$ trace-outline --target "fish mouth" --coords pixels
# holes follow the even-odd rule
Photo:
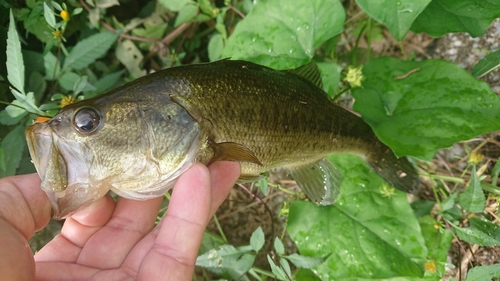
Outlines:
[[[58,219],[66,218],[78,210],[88,205],[106,194],[109,189],[106,182],[100,183],[97,187],[92,185],[89,178],[89,169],[85,163],[85,156],[86,149],[83,144],[58,137],[52,130],[48,122],[43,123],[39,123],[28,126],[25,132],[29,150],[34,165],[41,180],[41,189],[45,191],[51,203],[52,207],[53,218]]]

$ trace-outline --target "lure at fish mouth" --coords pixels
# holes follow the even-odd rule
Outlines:
[[[195,162],[209,163],[221,160],[238,161],[242,164],[240,182],[257,180],[261,173],[276,167],[285,167],[309,198],[318,204],[329,205],[335,201],[340,190],[341,176],[331,162],[323,159],[329,153],[353,153],[363,156],[374,171],[394,187],[407,192],[415,192],[421,185],[417,172],[406,158],[397,158],[389,147],[379,141],[369,126],[358,116],[331,102],[322,89],[319,71],[313,63],[294,70],[279,71],[245,61],[222,60],[217,62],[166,69],[143,77],[91,99],[82,101],[66,106],[53,118],[45,122],[33,124],[26,129],[26,137],[33,162],[42,181],[41,187],[47,194],[52,202],[54,217],[63,218],[103,196],[110,190],[125,198],[144,200],[164,195],[173,185],[176,179]]]

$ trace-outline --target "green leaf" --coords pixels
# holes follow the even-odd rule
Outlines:
[[[457,236],[461,239],[469,243],[476,244],[482,246],[500,246],[500,226],[496,225],[485,219],[477,217],[473,217],[469,219],[470,224],[470,228],[463,228],[455,227],[454,229]]]
[[[126,70],[119,70],[121,71],[114,72],[107,75],[95,82],[94,85],[97,93],[103,92],[109,89],[114,86]]]
[[[187,22],[191,20],[195,17],[198,12],[198,8],[199,8],[197,3],[192,3],[194,4],[188,3],[190,4],[185,5],[179,12],[175,21],[174,27],[177,27],[183,23]]]
[[[419,222],[422,232],[428,251],[427,260],[432,261],[438,266],[438,270],[435,273],[427,271],[426,276],[428,277],[429,275],[437,277],[441,277],[439,274],[445,273],[445,264],[447,260],[448,252],[452,242],[453,238],[453,234],[449,231],[443,231],[440,229],[435,227],[436,221],[429,215],[427,215],[419,218]],[[435,279],[439,281],[439,278]]]
[[[2,171],[6,170],[5,159],[5,154],[2,148],[0,146],[0,171]]]
[[[54,80],[59,77],[59,76],[61,72],[61,68],[58,60],[57,57],[52,54],[52,53],[48,52],[43,58],[44,62],[45,72],[45,78],[48,80]]]
[[[12,105],[8,105],[4,110],[0,112],[0,123],[4,125],[13,125],[18,123],[22,118],[28,114],[28,112],[22,108],[17,107],[22,105],[19,101],[15,100],[10,104],[14,104]],[[13,106],[16,105],[18,106]]]
[[[285,258],[293,263],[296,267],[301,268],[307,268],[309,269],[320,265],[331,255],[326,255],[323,257],[310,257],[304,256],[294,253],[293,254],[283,257]]]
[[[486,206],[486,200],[477,175],[475,166],[473,166],[471,174],[471,181],[469,185],[465,191],[461,194],[458,201],[461,207],[470,213],[479,213],[483,212]]]
[[[78,70],[83,68],[94,62],[97,59],[105,54],[116,40],[119,35],[112,32],[102,32],[90,36],[83,40],[79,41],[71,51],[65,60],[63,68],[64,69],[70,68]]]
[[[290,266],[287,260],[285,259],[280,259],[280,263],[281,267],[285,273],[287,275],[285,276],[291,277],[292,275]]]
[[[88,76],[84,75],[84,76],[79,77],[77,81],[75,81],[73,88],[73,95],[75,96],[87,89],[90,89],[95,90],[95,88],[89,83],[88,82]]]
[[[476,77],[480,77],[485,75],[497,68],[500,67],[500,50],[499,50],[492,52],[486,56],[477,63],[472,70],[471,74]]]
[[[492,278],[500,272],[500,264],[493,264],[495,265],[479,266],[475,267],[469,270],[467,274],[467,277],[465,281],[477,281],[492,280]]]
[[[456,32],[466,32],[475,37],[483,35],[486,31],[492,21],[496,18],[500,17],[500,2],[493,0],[433,0],[418,17],[410,29],[415,32],[425,32],[434,37],[439,37],[447,33]]]
[[[52,10],[45,1],[44,3],[44,17],[47,23],[51,28],[56,29],[56,21],[55,16]]]
[[[284,255],[285,253],[285,249],[283,244],[281,240],[277,237],[276,236],[274,243],[274,249],[275,249],[277,254],[280,255]]]
[[[498,158],[496,162],[494,167],[493,168],[491,175],[492,179],[492,184],[495,186],[497,186],[498,179],[500,172],[500,158]]]
[[[258,1],[248,15],[240,21],[229,38],[223,52],[222,57],[230,57],[234,59],[242,59],[279,69],[292,69],[309,62],[313,56],[316,48],[325,41],[342,32],[345,19],[345,11],[339,0],[320,0],[316,1],[304,0],[295,1],[292,6],[287,0],[278,0],[274,1]]]
[[[10,9],[10,19],[7,40],[7,46],[6,51],[7,59],[6,63],[7,69],[7,77],[10,83],[15,88],[21,93],[24,94],[25,76],[25,72],[24,65],[19,37],[16,29],[15,22],[12,12]]]
[[[459,141],[469,139],[485,133],[500,130],[500,100],[487,84],[477,80],[459,66],[454,64],[439,60],[428,60],[419,62],[401,61],[394,58],[382,57],[368,62],[363,69],[365,79],[362,83],[362,88],[356,88],[352,90],[352,94],[355,99],[354,110],[360,113],[365,121],[372,127],[379,139],[391,147],[398,156],[411,155],[426,160],[430,160],[438,149],[448,147]]]
[[[69,72],[64,72],[63,74],[58,81],[60,86],[65,90],[68,91],[73,90],[73,87],[75,83],[80,77],[79,75],[73,72],[67,71]]]
[[[261,227],[259,226],[252,234],[250,240],[250,244],[255,252],[257,252],[261,249],[264,244],[265,240],[265,236],[263,231]]]
[[[296,201],[291,205],[287,227],[287,231],[302,255],[313,257],[321,257],[331,254],[325,262],[315,268],[315,272],[322,280],[335,280],[349,277],[354,278],[368,278],[372,279],[410,276],[417,277],[422,276],[422,263],[416,261],[423,261],[427,255],[427,249],[418,223],[404,193],[398,191],[389,198],[384,196],[380,189],[384,184],[383,180],[374,173],[361,158],[351,155],[337,154],[326,157],[338,168],[343,178],[340,198],[333,206],[319,206],[308,202]]]
[[[194,3],[193,1],[189,0],[159,0],[159,1],[163,6],[172,11],[179,11],[185,6],[190,3]]]
[[[216,33],[218,34],[213,35],[210,40],[208,46],[208,53],[210,61],[215,61],[220,59],[221,57],[224,46],[224,42],[223,37],[220,33]]]
[[[289,280],[289,278],[287,278],[286,274],[283,269],[277,266],[276,265],[269,255],[267,255],[267,258],[273,274],[280,280]]]
[[[19,103],[18,105],[22,107],[27,111],[31,113],[34,113],[43,116],[46,114],[40,110],[35,104],[34,93],[30,92],[25,95],[21,93],[14,89],[11,89],[12,94],[14,95],[16,99]]]
[[[331,98],[335,95],[338,89],[342,67],[337,64],[329,62],[322,62],[317,64],[321,74],[323,85],[323,89]]]
[[[0,169],[0,179],[7,176],[14,175],[18,167],[22,157],[23,152],[26,146],[26,143],[24,133],[24,126],[18,124],[13,130],[8,133],[4,139],[0,142],[0,147],[3,151],[3,157],[5,165],[4,165],[3,169]]]
[[[243,254],[248,252],[243,250],[238,249],[231,245],[226,245],[221,246],[218,250],[212,249],[202,255],[198,256],[196,262],[196,266],[211,267],[229,267],[237,261]]]
[[[386,26],[394,37],[399,41],[403,39],[409,30],[412,24],[418,16],[432,0],[384,0],[380,1],[366,0],[356,0],[357,3],[368,15]]]

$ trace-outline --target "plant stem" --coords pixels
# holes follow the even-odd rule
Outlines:
[[[214,214],[213,218],[216,224],[217,228],[225,243],[228,244],[228,241],[224,233],[218,220],[216,215]]]

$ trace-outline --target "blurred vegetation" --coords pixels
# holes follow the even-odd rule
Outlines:
[[[359,0],[300,0],[296,1],[272,0],[251,1],[167,0],[154,1],[122,0],[53,1],[23,0],[0,3],[0,60],[7,63],[0,66],[0,177],[34,172],[24,138],[24,128],[37,116],[53,116],[64,105],[93,96],[144,75],[164,68],[229,58],[247,60],[279,69],[291,69],[312,61],[317,63],[322,74],[324,89],[335,103],[356,100],[353,107],[372,127],[378,136],[400,156],[414,157],[429,188],[430,197],[409,203],[406,196],[383,182],[359,158],[348,155],[329,156],[344,176],[341,199],[333,206],[323,207],[299,200],[284,205],[282,213],[288,215],[286,231],[301,254],[287,253],[281,237],[266,237],[273,242],[272,249],[263,249],[265,236],[260,227],[253,233],[247,246],[235,247],[226,239],[222,230],[205,236],[197,264],[207,270],[204,278],[208,280],[208,271],[224,278],[243,280],[324,280],[358,278],[369,279],[438,280],[444,276],[447,265],[447,255],[452,239],[483,246],[500,246],[498,210],[500,190],[497,186],[500,167],[496,159],[478,153],[480,147],[498,141],[488,137],[482,138],[481,145],[467,149],[462,173],[447,175],[437,173],[430,162],[439,149],[500,129],[500,100],[487,84],[476,79],[499,66],[499,51],[492,50],[470,73],[449,62],[419,58],[417,53],[407,51],[402,43],[410,31],[438,37],[451,32],[466,32],[473,36],[483,36],[492,21],[500,16],[500,4],[476,0],[395,0],[381,1]],[[394,53],[376,53],[371,44],[384,38],[382,30],[386,30],[400,43]],[[484,280],[476,277],[500,278],[499,266],[481,266],[470,270],[469,280]],[[268,265],[264,267],[254,265],[258,251],[267,257]],[[272,185],[263,180],[258,186],[264,195]],[[37,241],[48,239],[42,232]]]

